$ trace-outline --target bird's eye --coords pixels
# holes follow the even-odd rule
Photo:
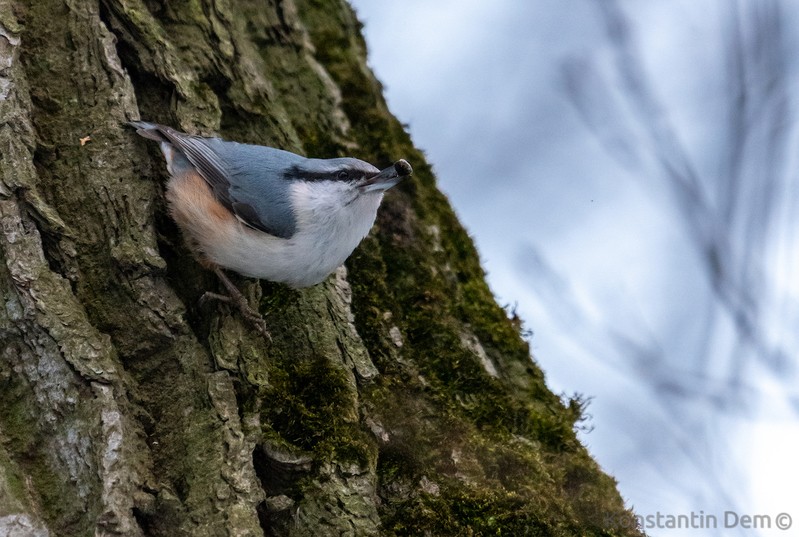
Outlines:
[[[349,173],[346,171],[340,171],[338,174],[338,179],[341,180],[348,180],[349,178]]]

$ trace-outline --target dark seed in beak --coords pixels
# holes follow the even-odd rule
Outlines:
[[[398,176],[403,177],[411,175],[413,171],[411,166],[406,160],[402,159],[394,163],[394,167],[396,172],[397,172]]]

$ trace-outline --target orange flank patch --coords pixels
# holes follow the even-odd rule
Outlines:
[[[183,232],[190,246],[200,254],[200,261],[205,264],[210,261],[205,254],[215,251],[214,244],[229,240],[238,224],[237,220],[214,196],[206,181],[197,173],[193,171],[172,177],[168,184],[166,196],[169,203],[171,215]]]

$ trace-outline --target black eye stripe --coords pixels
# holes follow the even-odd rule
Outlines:
[[[333,181],[351,181],[362,177],[367,174],[364,171],[356,169],[345,169],[333,170],[325,172],[313,172],[304,170],[297,166],[293,166],[283,173],[284,180],[297,179],[308,181],[322,181],[326,180]]]

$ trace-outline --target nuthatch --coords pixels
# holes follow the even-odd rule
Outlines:
[[[160,142],[170,176],[166,194],[171,214],[202,264],[214,270],[230,293],[230,297],[208,293],[210,297],[235,302],[247,318],[264,330],[263,319],[249,308],[243,296],[219,268],[230,269],[246,276],[284,283],[295,288],[311,286],[322,281],[346,260],[372,227],[384,192],[412,173],[412,168],[404,159],[381,171],[368,163],[354,158],[312,159],[275,148],[231,142],[216,138],[207,138],[186,134],[165,126],[141,121],[130,122],[140,136]]]

